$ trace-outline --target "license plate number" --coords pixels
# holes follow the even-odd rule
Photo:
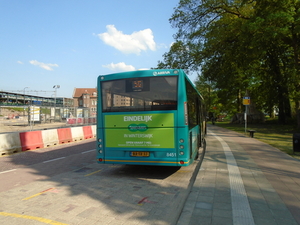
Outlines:
[[[150,153],[148,152],[131,152],[131,156],[134,157],[149,157],[150,155]]]

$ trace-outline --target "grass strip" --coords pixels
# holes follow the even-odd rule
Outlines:
[[[300,133],[300,131],[295,128],[294,125],[282,125],[271,122],[266,121],[266,123],[262,124],[247,124],[247,130],[255,130],[254,138],[266,143],[299,160],[300,160],[300,152],[293,152],[293,133]],[[246,135],[244,136],[249,136],[249,132],[245,132],[245,124],[234,124],[227,122],[216,122],[216,126],[222,127]]]

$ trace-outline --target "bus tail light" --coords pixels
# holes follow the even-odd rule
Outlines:
[[[184,149],[184,146],[182,145],[180,145],[180,149]]]
[[[101,162],[104,160],[101,158],[99,158],[98,161]]]
[[[182,166],[184,163],[184,161],[181,160],[180,163]]]
[[[182,151],[180,151],[180,155],[184,155],[184,152]]]

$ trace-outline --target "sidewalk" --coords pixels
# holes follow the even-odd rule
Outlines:
[[[198,224],[204,225],[209,224],[218,224],[222,225],[226,224],[243,225],[247,224],[266,225],[293,225],[300,224],[300,161],[295,159],[268,145],[253,138],[246,137],[240,134],[215,126],[210,125],[206,139],[207,145],[206,152],[201,167],[189,196],[186,202],[177,225]]]

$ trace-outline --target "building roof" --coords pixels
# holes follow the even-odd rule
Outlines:
[[[96,97],[98,95],[94,96],[93,93],[97,93],[97,88],[74,88],[73,97],[74,98],[78,98],[82,96],[84,94],[90,94],[90,96],[92,96]]]

